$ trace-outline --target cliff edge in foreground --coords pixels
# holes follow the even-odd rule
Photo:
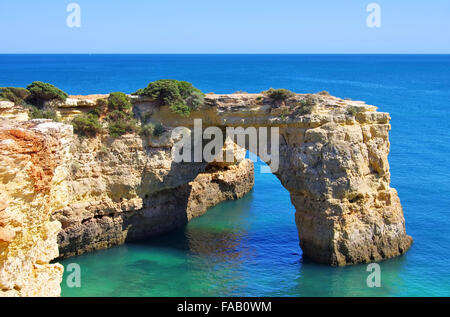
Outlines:
[[[72,126],[50,122],[28,122],[24,124],[0,120],[0,296],[59,296],[63,270],[61,264],[49,264],[58,254],[58,247],[56,237],[62,226],[58,221],[50,221],[51,213],[62,207],[67,199],[67,189],[65,181],[68,173],[69,155],[69,142],[72,136]]]

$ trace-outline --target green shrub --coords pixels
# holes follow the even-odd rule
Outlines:
[[[81,136],[91,137],[95,137],[95,136],[102,131],[102,126],[97,116],[91,113],[86,114],[81,114],[74,117],[71,123],[73,126],[75,133]]]
[[[169,106],[174,112],[184,116],[189,116],[191,110],[199,108],[204,102],[204,94],[198,89],[188,82],[169,79],[162,79],[150,83],[146,88],[137,90],[134,94],[147,96],[153,99],[161,106]]]
[[[124,111],[115,110],[108,113],[106,119],[109,122],[113,122],[126,120],[130,118],[130,115],[127,113],[122,112]]]
[[[99,117],[107,112],[108,105],[107,100],[108,99],[98,99],[96,102],[96,104],[95,108],[89,111],[88,114],[91,114],[96,116]]]
[[[103,111],[98,107],[95,107],[95,108],[89,111],[88,114],[90,114],[96,116],[98,118],[99,118]]]
[[[100,98],[102,99],[97,99],[96,102],[96,106],[104,111],[106,111],[108,107],[108,99],[106,98]]]
[[[132,111],[132,105],[128,96],[121,92],[114,92],[109,95],[107,103],[107,107],[110,112],[107,114],[106,119],[108,122],[108,129],[110,136],[114,137],[118,137],[124,134],[129,133],[135,133],[139,131],[139,127],[136,120],[134,119]]]
[[[125,121],[117,121],[119,122],[114,122],[109,124],[108,129],[110,136],[114,137],[118,137],[125,134],[130,133],[135,133],[140,130],[139,129],[135,122]]]
[[[114,110],[107,115],[106,119],[108,122],[108,126],[109,134],[113,137],[118,137],[124,134],[129,133],[135,133],[139,131],[139,127],[136,120],[133,118],[132,114],[117,110]]]
[[[301,115],[310,114],[312,113],[313,109],[316,104],[316,98],[313,98],[315,97],[311,95],[307,95],[301,99],[299,103],[300,107],[300,113]]]
[[[133,95],[137,95],[139,96],[144,95],[144,89],[141,88],[136,91],[136,92],[130,94]]]
[[[56,87],[50,84],[37,81],[27,86],[27,90],[31,93],[27,99],[31,104],[38,106],[42,106],[46,101],[55,100],[65,101],[69,95]]]
[[[21,104],[25,103],[25,100],[29,97],[30,93],[27,89],[23,88],[13,87],[0,87],[0,98],[14,102],[16,104]]]
[[[114,92],[109,95],[107,103],[109,112],[110,111],[115,111],[113,110],[124,111],[129,111],[132,107],[132,105],[129,98],[125,93],[119,92]]]
[[[28,89],[20,87],[8,87],[8,89],[12,91],[17,97],[23,100],[25,100],[29,97],[30,93]]]
[[[276,89],[270,88],[270,89],[264,92],[268,97],[276,101],[283,101],[291,97],[295,96],[295,93],[289,90],[285,89]]]
[[[198,89],[194,87],[191,83],[184,81],[177,81],[177,85],[181,96],[184,102],[188,108],[189,110],[189,114],[191,110],[195,110],[201,107],[204,103],[204,97],[205,95]]]
[[[161,105],[173,105],[171,104],[182,102],[182,98],[176,80],[168,80],[162,79],[164,80],[158,80],[150,83],[144,90],[143,94],[151,98],[156,101]]]
[[[202,92],[195,90],[186,98],[186,105],[191,109],[195,110],[202,106],[204,103],[204,95]]]
[[[127,95],[121,92],[114,92],[109,95],[107,101],[107,108],[109,112],[106,117],[106,121],[108,122],[108,129],[110,136],[114,137],[118,137],[124,134],[129,133],[135,133],[139,131],[139,127],[134,117],[133,118],[132,105],[130,99]],[[98,105],[99,110],[96,110],[95,113],[102,113],[100,108],[104,106],[101,101]]]
[[[330,93],[327,91],[320,91],[322,92],[318,92],[317,94],[323,96],[330,96]]]
[[[186,104],[182,103],[178,103],[170,106],[170,109],[175,113],[179,114],[180,116],[187,117],[190,115],[191,110]]]
[[[291,114],[291,110],[287,107],[285,107],[281,109],[280,117],[283,121],[284,120],[288,119]]]
[[[154,132],[155,124],[151,123],[148,123],[141,127],[141,132],[140,130],[141,135],[146,136],[152,136]]]
[[[6,87],[0,87],[0,98],[3,100],[7,101],[11,101],[17,104],[18,103],[20,103],[20,99]]]
[[[180,81],[174,80],[176,83],[178,87],[179,92],[182,98],[185,100],[194,92],[202,93],[201,92],[201,91],[194,87],[191,83],[184,81]]]
[[[300,100],[300,105],[303,107],[310,107],[315,105],[316,104],[316,100],[315,99],[312,95],[307,95]]]
[[[49,109],[40,109],[36,107],[32,106],[31,105],[29,115],[30,119],[50,119],[54,121],[59,121],[59,118],[55,110]]]

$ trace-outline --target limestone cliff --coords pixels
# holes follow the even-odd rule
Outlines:
[[[24,121],[29,119],[28,112],[25,108],[19,105],[15,105],[13,102],[7,101],[1,101],[0,99],[0,118],[4,119],[8,119],[20,121]]]
[[[263,94],[243,94],[221,95],[208,94],[202,107],[186,118],[175,115],[168,106],[161,106],[144,97],[133,96],[134,112],[139,117],[148,117],[157,122],[161,122],[170,129],[179,126],[193,127],[193,119],[202,118],[203,128],[210,126],[224,127],[280,127],[280,166],[274,173],[291,195],[292,202],[296,209],[296,221],[299,232],[300,242],[304,255],[316,261],[332,265],[342,265],[380,260],[403,254],[410,246],[413,240],[406,234],[402,208],[396,190],[390,187],[390,174],[388,161],[390,120],[389,113],[376,112],[377,108],[359,101],[345,100],[325,94],[307,95],[295,95],[282,101],[273,100]],[[62,117],[70,117],[78,113],[87,111],[96,103],[92,101],[106,96],[96,96],[72,98],[58,109]],[[199,171],[198,166],[190,164],[191,180]],[[174,183],[170,177],[163,182]]]
[[[220,201],[241,197],[253,187],[253,166],[247,159],[230,164],[208,163],[174,163],[170,152],[176,140],[171,137],[171,130],[179,125],[193,129],[193,118],[203,119],[203,127],[278,127],[280,166],[274,173],[289,192],[296,211],[296,223],[304,256],[328,265],[343,265],[381,260],[402,254],[410,247],[412,240],[406,233],[403,212],[397,193],[390,185],[390,173],[388,164],[390,119],[389,114],[376,111],[376,107],[323,94],[293,96],[281,101],[259,94],[208,95],[203,106],[186,118],[175,114],[166,106],[160,106],[143,97],[132,97],[133,110],[137,118],[145,117],[164,124],[167,132],[158,137],[145,138],[132,134],[113,139],[106,134],[93,138],[73,137],[70,126],[46,121],[27,121],[27,110],[5,101],[0,104],[0,116],[10,118],[0,122],[0,190],[0,286],[2,295],[58,295],[62,266],[48,264],[50,260],[58,256],[56,240],[57,235],[61,257],[69,256],[159,234],[180,226]],[[101,95],[72,97],[56,107],[62,120],[70,120],[74,115],[92,110]]]
[[[30,121],[22,124],[0,119],[0,296],[59,296],[63,270],[62,265],[48,263],[58,255],[58,247],[56,237],[61,227],[59,222],[50,220],[51,213],[65,205],[67,198],[67,185],[66,181],[68,172],[69,146],[72,136],[72,130],[71,126],[46,121]]]
[[[129,241],[145,238],[170,231],[185,224],[194,217],[202,215],[209,208],[224,200],[240,198],[252,188],[254,183],[253,172],[253,164],[248,160],[243,160],[239,164],[226,167],[219,167],[212,164],[199,163],[193,164],[176,164],[172,160],[170,151],[173,141],[167,133],[158,138],[147,139],[131,134],[116,139],[106,138],[77,139],[73,145],[70,187],[70,197],[63,209],[57,211],[53,216],[62,223],[62,230],[58,236],[61,257],[73,256],[97,249],[101,249]]]
[[[203,127],[213,126],[226,127],[259,127],[263,126],[280,127],[279,169],[274,173],[290,193],[292,202],[296,209],[296,221],[303,255],[315,261],[332,265],[340,265],[376,261],[400,255],[407,251],[413,239],[406,234],[403,212],[396,190],[390,187],[390,175],[388,159],[389,147],[390,116],[386,113],[376,112],[377,108],[359,101],[345,100],[325,94],[307,95],[297,95],[282,101],[276,101],[261,94],[244,94],[220,95],[208,94],[203,108],[193,112],[189,118],[174,117],[168,107],[156,107],[151,101],[144,98],[136,98],[134,107],[139,114],[151,113],[152,119],[162,121],[165,125],[193,127],[193,118],[203,118]]]
[[[83,138],[75,136],[71,139],[70,146],[64,202],[58,210],[54,210],[51,217],[63,225],[58,234],[59,254],[60,258],[76,255],[167,232],[185,224],[194,217],[202,215],[209,208],[224,200],[240,198],[252,189],[254,183],[253,164],[248,159],[225,166],[204,163],[180,164],[172,162],[171,149],[175,141],[171,137],[171,129],[159,137],[144,137],[133,134],[128,134],[118,138],[111,138],[106,134],[93,138]],[[69,99],[57,105],[57,110],[62,120],[68,121],[76,115],[91,110],[96,106],[96,100],[105,96],[99,95]],[[16,122],[29,119],[27,110],[10,102],[4,102],[0,112],[0,117],[12,119]]]

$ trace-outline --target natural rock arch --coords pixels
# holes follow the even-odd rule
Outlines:
[[[192,129],[194,119],[202,119],[203,128],[214,125],[223,129],[227,127],[278,127],[280,132],[279,146],[280,164],[278,171],[274,173],[289,192],[296,211],[295,216],[301,247],[305,256],[317,262],[337,266],[382,260],[400,255],[407,251],[413,239],[406,234],[403,212],[396,190],[390,187],[390,175],[388,162],[390,119],[389,114],[376,112],[376,108],[360,102],[344,100],[329,96],[315,96],[316,102],[313,109],[305,114],[298,105],[303,96],[299,95],[283,103],[276,103],[257,94],[234,94],[230,95],[207,95],[205,106],[186,118],[174,115],[168,107],[159,107],[144,98],[137,98],[133,100],[136,114],[150,113],[152,119],[172,128],[182,126]]]
[[[178,126],[192,127],[195,118],[202,119],[203,127],[279,127],[279,169],[274,173],[289,192],[296,211],[296,222],[303,254],[317,262],[333,265],[340,265],[376,261],[400,255],[408,250],[413,240],[406,233],[402,208],[396,190],[390,187],[390,175],[388,162],[390,118],[387,113],[376,112],[376,108],[360,102],[344,100],[321,94],[307,97],[315,104],[305,104],[305,95],[297,95],[279,103],[259,94],[207,95],[204,105],[186,118],[176,115],[166,106],[161,107],[142,97],[132,97],[136,116],[144,115],[154,121],[163,123],[167,131],[162,136],[146,140],[135,134],[110,139],[107,134],[83,140],[73,136],[71,125],[42,120],[27,121],[28,115],[24,108],[11,102],[0,101],[0,286],[0,296],[54,296],[59,295],[63,269],[61,265],[49,263],[58,255],[69,256],[122,243],[128,238],[138,238],[174,229],[223,200],[240,198],[253,187],[253,166],[246,159],[223,170],[205,162],[174,164],[170,151],[173,144],[169,131]],[[95,100],[105,95],[86,98],[70,98],[56,110],[64,120],[97,106]],[[76,166],[81,161],[85,166]]]

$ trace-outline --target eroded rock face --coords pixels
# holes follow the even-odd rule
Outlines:
[[[388,114],[377,112],[374,106],[323,95],[314,95],[312,104],[304,104],[305,95],[297,95],[285,101],[277,102],[258,94],[214,95],[206,95],[204,106],[186,119],[173,113],[168,107],[160,107],[145,98],[133,97],[134,109],[137,116],[146,116],[165,125],[167,132],[162,137],[145,139],[135,135],[126,135],[115,139],[104,136],[88,139],[73,137],[70,125],[41,121],[18,122],[25,119],[23,110],[9,103],[1,105],[0,114],[16,121],[0,121],[0,295],[15,296],[53,296],[59,294],[62,266],[48,263],[58,255],[56,235],[62,256],[69,256],[162,233],[185,224],[188,220],[204,213],[206,209],[226,199],[237,199],[253,187],[253,165],[245,160],[230,164],[174,163],[170,153],[175,141],[170,136],[171,129],[181,125],[192,129],[194,118],[202,118],[204,127],[279,127],[280,165],[274,173],[289,192],[296,211],[296,222],[304,255],[318,262],[334,265],[343,265],[381,260],[402,254],[410,247],[412,240],[406,233],[402,208],[396,190],[390,187],[390,175],[388,162],[390,119]],[[70,98],[67,104],[59,105],[58,111],[63,119],[69,119],[78,113],[89,111],[102,96]]]
[[[390,187],[390,175],[388,159],[389,147],[390,116],[386,113],[376,112],[377,108],[358,101],[344,100],[327,95],[298,95],[281,102],[276,102],[260,94],[211,95],[206,96],[206,105],[188,118],[173,117],[168,107],[158,108],[144,98],[135,98],[135,108],[139,114],[150,113],[155,120],[159,120],[170,126],[184,125],[192,128],[194,118],[203,118],[203,126],[236,127],[279,127],[279,154],[280,166],[274,173],[290,193],[292,202],[296,209],[296,220],[301,245],[304,255],[318,262],[336,266],[381,260],[400,255],[407,251],[413,239],[406,234],[403,212],[396,190]]]
[[[68,175],[69,147],[72,137],[72,126],[41,120],[20,123],[0,119],[0,296],[59,296],[63,270],[62,265],[48,263],[58,256],[58,247],[56,237],[61,227],[59,222],[50,220],[51,213],[64,205],[66,198],[64,194],[68,192],[66,180]]]
[[[390,118],[387,113],[376,112],[377,108],[358,101],[345,100],[324,94],[314,95],[297,95],[284,101],[275,101],[261,94],[244,94],[220,95],[208,94],[205,99],[205,105],[186,118],[175,115],[168,107],[160,107],[144,97],[133,97],[134,109],[137,116],[146,116],[171,128],[183,126],[193,129],[193,119],[202,118],[203,129],[209,126],[228,127],[279,127],[280,165],[274,173],[291,195],[291,200],[296,209],[296,221],[299,232],[300,242],[304,255],[318,262],[334,265],[343,265],[381,260],[402,254],[410,247],[412,240],[406,233],[402,208],[396,190],[390,187],[390,175],[388,162]],[[80,97],[79,104],[86,109],[87,101]]]
[[[240,198],[252,189],[254,183],[253,164],[248,159],[229,165],[199,163],[195,164],[177,164],[172,161],[170,151],[174,141],[168,132],[159,138],[146,139],[136,135],[127,135],[120,138],[101,138],[81,139],[73,135],[71,126],[46,120],[20,121],[1,120],[0,129],[0,282],[1,296],[59,296],[63,267],[58,264],[48,264],[54,258],[72,256],[138,239],[154,236],[180,227],[193,218],[204,214],[206,210],[224,200]]]
[[[388,133],[389,129],[388,116],[380,114],[379,121],[363,125],[339,125],[335,123],[328,123],[316,128],[306,130],[302,144],[297,144],[289,137],[289,133],[283,132],[286,142],[281,148],[283,162],[277,175],[291,194],[291,200],[296,208],[296,218],[301,246],[305,255],[318,262],[335,265],[343,265],[356,263],[377,261],[402,254],[410,247],[412,240],[406,233],[402,208],[396,190],[389,187],[390,177],[387,156],[389,149]]]
[[[91,161],[91,168],[95,166],[103,169],[97,177],[84,177],[89,170],[77,171],[71,184],[74,191],[71,202],[63,209],[54,214],[54,218],[62,222],[63,228],[58,236],[61,257],[67,257],[98,249],[102,249],[129,241],[146,238],[167,232],[185,225],[189,220],[205,213],[207,209],[224,200],[240,198],[252,189],[254,184],[253,165],[250,160],[245,160],[236,165],[220,168],[211,165],[199,164],[195,170],[187,164],[171,169],[170,160],[166,149],[156,148],[154,154],[142,157],[147,163],[141,165],[142,171],[135,162],[128,162],[122,155],[119,167],[103,156],[102,163]],[[132,138],[135,142],[143,142],[138,138]],[[111,172],[103,174],[107,168],[111,168]],[[143,152],[146,148],[139,147]],[[87,164],[83,167],[88,170]]]
[[[62,223],[62,229],[58,236],[58,241],[60,248],[60,257],[67,257],[120,244],[125,242],[149,237],[170,231],[185,224],[194,217],[202,215],[209,208],[224,200],[240,198],[253,188],[254,181],[252,161],[245,160],[231,166],[218,167],[212,164],[200,163],[176,163],[172,160],[171,149],[175,141],[170,137],[171,133],[168,131],[160,137],[143,138],[132,134],[113,139],[106,137],[102,138],[76,139],[72,146],[71,175],[69,185],[70,191],[69,198],[64,207],[52,216]]]
[[[29,119],[28,111],[23,107],[18,105],[15,105],[13,102],[9,101],[0,101],[0,118],[6,119],[7,118],[12,120],[25,121]]]

